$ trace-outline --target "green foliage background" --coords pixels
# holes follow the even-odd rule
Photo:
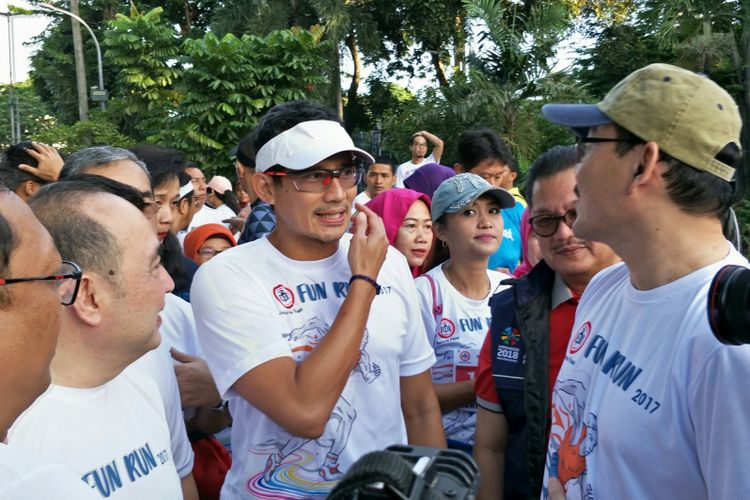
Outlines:
[[[651,62],[669,62],[707,74],[734,94],[746,124],[750,118],[750,2],[711,0],[408,0],[397,2],[386,0],[167,0],[157,3],[116,0],[82,0],[81,14],[98,34],[104,52],[105,84],[110,93],[107,111],[93,110],[89,122],[78,121],[70,21],[60,17],[39,38],[40,48],[33,57],[31,80],[15,87],[20,103],[24,137],[56,143],[65,153],[96,142],[124,146],[146,141],[179,148],[208,171],[232,175],[230,151],[271,105],[293,99],[312,99],[336,108],[340,104],[346,127],[358,141],[375,153],[389,153],[401,162],[408,158],[406,142],[415,130],[428,130],[446,141],[443,164],[455,163],[455,143],[462,130],[487,126],[501,133],[524,169],[549,146],[573,141],[572,134],[541,119],[539,109],[546,101],[596,102],[623,76]],[[584,42],[569,68],[556,66],[559,43],[574,36]],[[94,45],[84,32],[87,79],[90,85],[97,80]],[[434,82],[414,94],[394,82],[417,78]],[[750,217],[750,205],[744,200],[737,208],[746,239]],[[348,89],[341,89],[344,58],[354,65]],[[0,112],[0,144],[8,143],[8,114]],[[743,130],[743,148],[750,151],[750,134]],[[744,187],[749,169],[745,166],[738,182]],[[368,79],[362,77],[363,64],[372,69]],[[0,98],[6,99],[8,88],[0,85]]]

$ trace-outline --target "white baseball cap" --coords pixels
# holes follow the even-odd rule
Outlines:
[[[352,139],[343,127],[337,122],[329,120],[313,120],[300,123],[274,137],[261,147],[255,158],[255,166],[256,172],[264,172],[273,167],[279,165],[291,170],[304,170],[333,155],[343,152],[350,152],[367,163],[373,163],[374,159],[369,153],[354,146]]]

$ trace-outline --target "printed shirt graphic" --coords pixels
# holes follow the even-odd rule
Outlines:
[[[630,283],[628,270],[622,263],[600,272],[590,283],[581,298],[566,355],[553,392],[552,423],[542,498],[548,498],[548,477],[557,477],[564,487],[568,499],[678,498],[682,499],[743,498],[750,489],[750,476],[741,457],[747,457],[750,441],[747,424],[750,419],[750,391],[740,390],[736,381],[750,378],[750,346],[727,346],[719,343],[711,332],[706,315],[707,293],[712,276],[724,265],[734,263],[747,266],[747,261],[733,249],[725,259],[657,289],[638,291]]]
[[[347,258],[351,235],[345,235],[336,254],[322,261],[300,262],[289,259],[275,249],[266,238],[228,250],[202,266],[195,278],[192,299],[201,344],[220,392],[228,399],[234,422],[232,428],[233,463],[222,489],[222,499],[259,498],[265,499],[324,498],[355,460],[368,452],[407,441],[399,394],[400,377],[416,375],[430,368],[434,362],[434,355],[424,335],[422,321],[416,309],[408,305],[417,303],[416,291],[404,257],[391,248],[377,280],[382,286],[381,294],[374,300],[361,345],[359,361],[333,410],[322,436],[317,439],[304,439],[290,435],[231,389],[236,380],[256,366],[274,358],[291,357],[299,363],[319,344],[334,321],[348,290],[348,280],[351,274]]]
[[[103,386],[92,389],[75,389],[53,385],[15,422],[8,435],[9,446],[37,453],[51,462],[64,464],[72,468],[99,498],[153,500],[182,498],[181,484],[171,453],[169,432],[165,419],[163,404],[157,388],[149,376],[136,370],[128,370]]]
[[[428,278],[420,277],[415,280],[419,297],[420,308],[428,340],[433,347],[437,360],[431,371],[433,383],[451,383],[474,379],[479,365],[479,353],[490,324],[489,297],[497,291],[499,282],[510,277],[506,274],[488,270],[488,275],[490,282],[490,292],[486,298],[481,300],[472,300],[460,294],[446,278],[441,266],[426,273],[434,279],[435,291],[435,302],[442,307],[442,312],[437,315],[437,325],[433,307],[432,289]],[[447,438],[473,446],[476,421],[476,405],[472,404],[442,415]]]

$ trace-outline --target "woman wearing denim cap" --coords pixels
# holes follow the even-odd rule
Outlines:
[[[474,406],[473,374],[478,364],[478,355],[490,321],[489,297],[509,275],[486,268],[489,258],[498,250],[502,237],[503,224],[501,209],[515,206],[515,200],[508,191],[491,185],[475,174],[462,173],[444,181],[434,193],[432,204],[433,228],[439,244],[447,247],[450,255],[448,260],[417,279],[416,284],[420,299],[420,306],[428,337],[436,353],[437,361],[432,370],[433,383],[443,414],[443,423],[450,446],[470,452],[473,446],[476,417]]]

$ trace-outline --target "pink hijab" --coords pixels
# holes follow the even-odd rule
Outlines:
[[[405,216],[412,205],[416,200],[421,200],[426,204],[428,208],[431,208],[431,200],[427,195],[410,189],[392,188],[374,197],[365,205],[372,210],[383,219],[387,237],[390,244],[393,245],[397,236],[398,231]],[[413,277],[419,276],[419,268],[415,267],[411,269]]]

